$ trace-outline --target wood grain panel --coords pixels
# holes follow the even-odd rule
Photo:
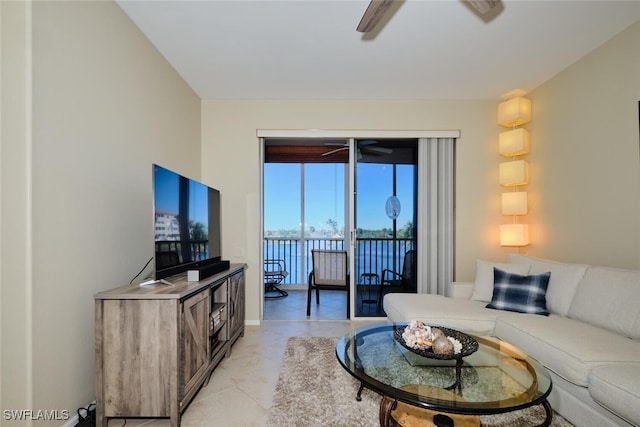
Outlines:
[[[230,331],[229,340],[236,340],[239,331],[244,329],[245,313],[245,278],[244,271],[231,276],[229,280],[230,284],[229,295],[230,293],[230,299],[229,303],[230,309],[229,319],[230,325]]]
[[[265,163],[347,163],[349,158],[349,151],[345,150],[337,151],[329,155],[322,155],[341,147],[332,145],[326,146],[320,146],[302,145],[298,146],[288,145],[265,145]]]
[[[103,383],[104,395],[104,411],[106,416],[138,416],[161,417],[170,416],[171,402],[176,400],[177,380],[177,321],[178,301],[148,300],[104,300],[103,305],[103,315],[102,334],[104,342],[102,350],[102,367],[104,376],[111,380]]]
[[[208,342],[209,334],[210,292],[208,288],[207,290],[185,300],[183,304],[182,323],[181,327],[182,339],[181,338],[183,353],[181,359],[181,364],[183,371],[181,382],[182,396],[187,395],[192,387],[196,385],[201,370],[206,370],[209,360],[209,346]]]

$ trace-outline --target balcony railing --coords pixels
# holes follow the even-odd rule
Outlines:
[[[345,250],[345,243],[344,239],[314,238],[299,239],[293,238],[264,238],[264,259],[280,259],[285,261],[287,270],[289,274],[282,284],[289,285],[307,285],[307,277],[312,268],[311,259],[311,249],[328,249]],[[381,275],[384,269],[390,269],[401,273],[405,253],[409,250],[414,248],[414,239],[370,238],[357,238],[355,250],[357,277],[364,273],[376,273]]]
[[[179,240],[156,240],[155,245],[155,249],[156,253],[163,252],[176,254],[177,258],[175,262],[180,263],[192,261],[201,261],[207,259],[209,256],[209,247],[208,240],[192,240],[183,242]]]

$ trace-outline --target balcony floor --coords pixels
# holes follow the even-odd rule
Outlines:
[[[288,296],[283,298],[273,299],[265,299],[264,306],[264,320],[342,320],[346,319],[346,312],[347,296],[346,292],[340,291],[320,291],[320,304],[316,305],[315,295],[312,295],[311,306],[311,314],[308,318],[306,314],[307,294],[307,290],[287,290]],[[375,303],[362,303],[359,298],[356,305],[356,317],[386,317],[381,308],[378,310]],[[376,295],[375,290],[372,294]]]

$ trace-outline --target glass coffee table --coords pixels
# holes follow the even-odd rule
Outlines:
[[[393,324],[389,323],[358,328],[340,339],[336,347],[336,355],[342,366],[362,384],[355,399],[359,400],[364,386],[382,395],[380,407],[380,426],[399,424],[412,425],[416,420],[426,417],[438,426],[479,425],[479,415],[497,414],[519,410],[535,405],[543,405],[546,417],[541,427],[551,425],[552,411],[547,399],[552,387],[551,378],[544,367],[516,347],[496,338],[471,336],[478,341],[478,350],[465,357],[451,360],[440,360],[421,356],[407,349],[394,339],[394,330],[405,328],[406,324]]]

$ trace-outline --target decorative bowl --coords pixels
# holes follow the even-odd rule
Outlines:
[[[394,339],[405,348],[414,353],[421,356],[434,359],[446,360],[459,359],[469,355],[478,350],[478,341],[468,335],[456,330],[444,327],[436,326],[439,329],[447,336],[455,339],[460,342],[462,347],[460,353],[448,354],[442,354],[434,353],[431,348],[421,349],[413,348],[407,345],[402,335],[404,331],[405,327],[398,328],[394,330]]]

